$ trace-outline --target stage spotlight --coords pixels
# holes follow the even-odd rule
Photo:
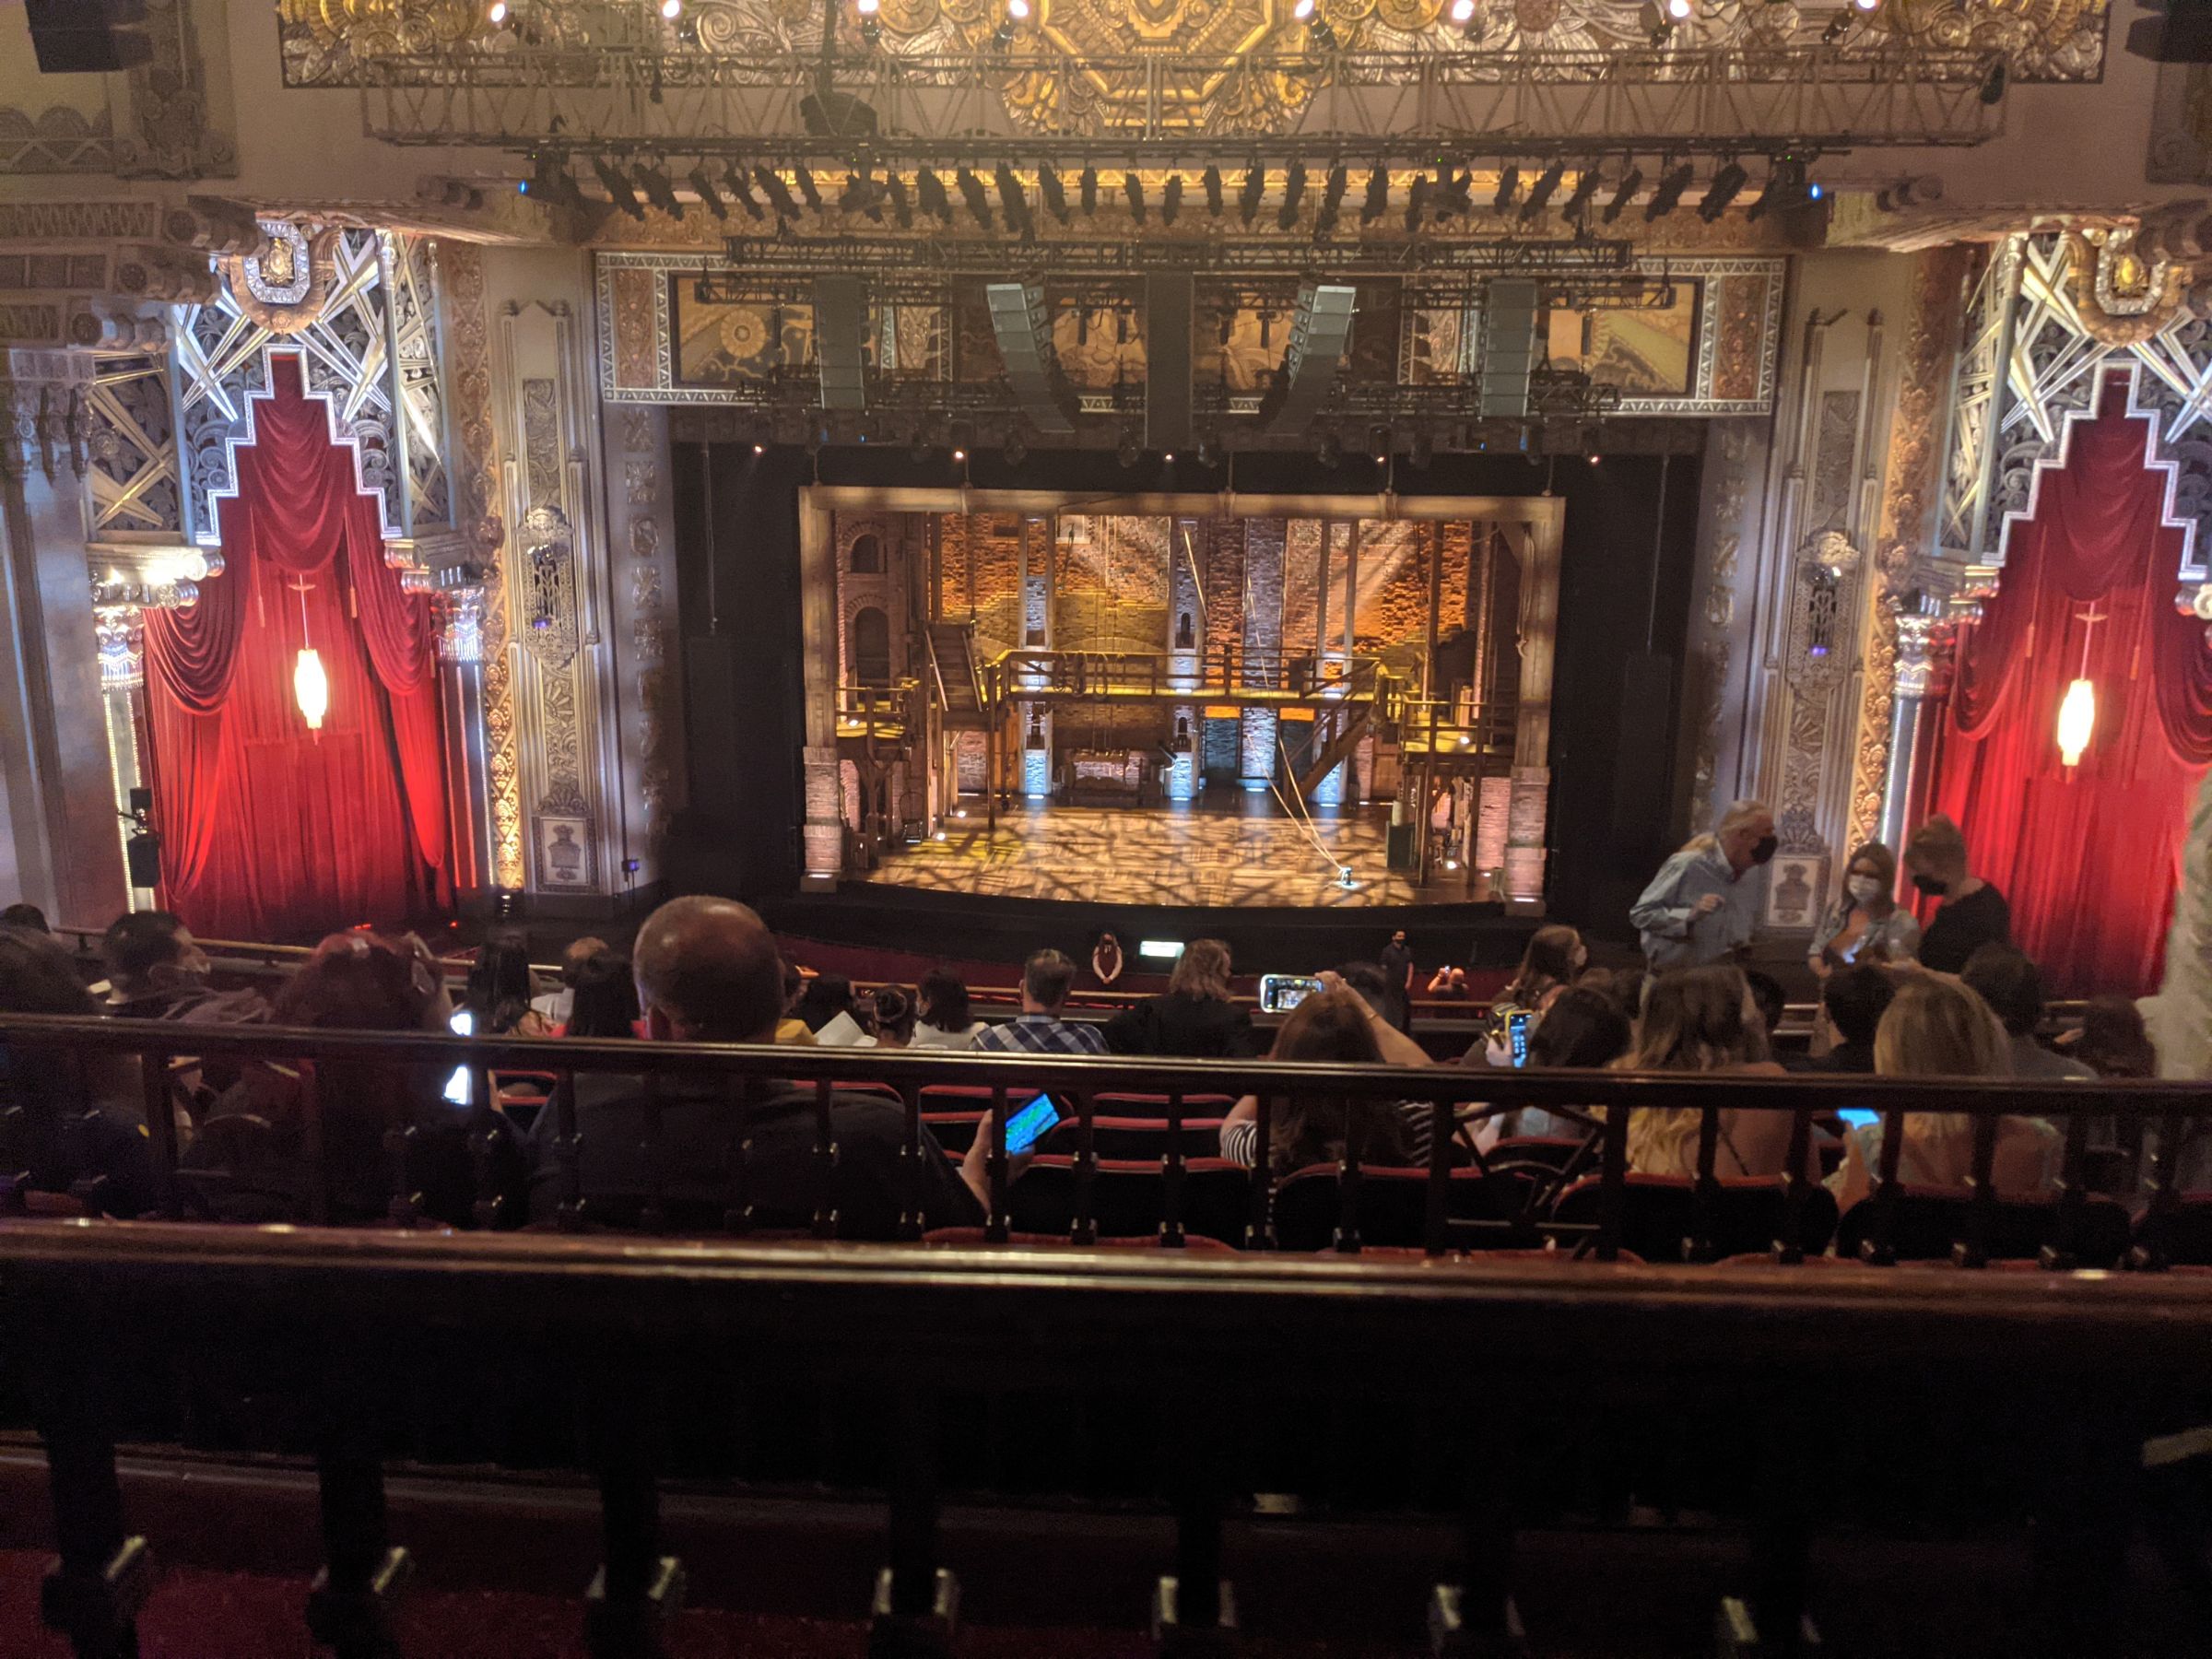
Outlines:
[[[941,181],[932,169],[923,167],[917,170],[915,183],[917,204],[922,210],[936,218],[943,225],[949,226],[954,216],[948,195]]]
[[[1300,160],[1293,157],[1286,168],[1282,204],[1277,216],[1278,229],[1288,231],[1297,223],[1307,181],[1306,169]]]
[[[1665,0],[1665,9],[1669,18],[1677,23],[1688,21],[1692,17],[1694,9],[1693,0]]]
[[[1323,433],[1317,451],[1317,458],[1322,467],[1333,469],[1338,465],[1342,457],[1342,440],[1333,429]]]
[[[684,216],[683,206],[674,193],[672,182],[665,171],[658,166],[640,164],[633,171],[636,181],[644,196],[655,208],[680,222]]]
[[[684,11],[684,0],[661,0],[659,10],[660,15],[665,21],[674,22],[682,18]]]
[[[727,219],[728,210],[703,162],[692,168],[688,176],[688,182],[694,193],[712,216],[718,221]]]
[[[1411,181],[1404,223],[1406,233],[1410,235],[1419,231],[1431,187],[1426,175],[1417,173]]]
[[[1434,442],[1431,433],[1425,428],[1416,428],[1409,443],[1409,463],[1416,470],[1426,470],[1433,461]]]
[[[1675,24],[1656,0],[1645,0],[1639,12],[1639,22],[1650,45],[1655,48],[1664,45],[1673,32]]]
[[[979,226],[986,231],[994,229],[994,220],[982,182],[964,163],[957,171],[956,182],[971,216]]]
[[[913,221],[912,204],[903,180],[895,171],[887,174],[885,186],[895,221],[900,229],[911,229]]]
[[[1240,193],[1239,208],[1241,221],[1248,229],[1253,224],[1265,190],[1265,172],[1264,165],[1255,159],[1248,166]]]
[[[1087,163],[1078,178],[1078,197],[1081,212],[1087,217],[1094,215],[1098,206],[1099,178],[1096,168]]]
[[[1161,218],[1164,225],[1173,225],[1178,218],[1185,186],[1182,176],[1177,173],[1171,175],[1164,184],[1161,209]]]
[[[1473,174],[1471,170],[1441,170],[1431,196],[1431,210],[1440,216],[1471,217],[1473,212],[1472,191]]]
[[[486,15],[488,21],[496,28],[505,25],[512,14],[508,0],[492,0],[492,4],[488,7]]]
[[[796,163],[794,168],[794,181],[799,193],[810,209],[819,213],[823,205],[823,199],[818,184],[808,168],[803,163]]]
[[[1378,465],[1387,465],[1393,449],[1393,434],[1387,426],[1376,426],[1370,430],[1370,448],[1372,458]]]
[[[861,20],[861,31],[864,41],[872,46],[880,41],[881,29],[879,17],[880,0],[856,0],[856,9]]]
[[[1172,451],[1163,451],[1161,457],[1163,465],[1172,466],[1176,457]]]
[[[1027,446],[1018,431],[1009,431],[1002,452],[1004,461],[1010,467],[1019,467],[1028,458]]]
[[[1590,205],[1601,182],[1600,170],[1595,164],[1586,166],[1579,176],[1575,187],[1560,209],[1562,218],[1571,222],[1586,216]]]
[[[1141,227],[1146,222],[1147,211],[1146,199],[1141,182],[1136,172],[1132,171],[1124,173],[1124,189],[1135,222]]]
[[[1220,218],[1225,208],[1223,179],[1218,165],[1209,163],[1202,176],[1202,186],[1206,194],[1209,217],[1217,218]]]
[[[994,171],[994,181],[1002,208],[1006,215],[1009,227],[1016,229],[1024,241],[1034,241],[1035,229],[1024,190],[1018,177],[1006,163],[1001,161]]]
[[[2007,81],[2007,68],[2004,59],[2000,58],[1992,65],[1978,92],[1979,100],[1985,106],[1994,106],[2001,101],[2006,92]]]
[[[763,455],[766,452],[766,444],[757,441],[751,445],[751,452],[756,457]]]
[[[604,156],[595,155],[591,158],[591,165],[599,182],[607,192],[612,205],[635,219],[643,221],[644,208],[629,181],[618,168]]]
[[[765,166],[757,164],[754,170],[756,181],[780,219],[794,220],[798,218],[800,208],[778,172]]]
[[[1142,451],[1136,435],[1134,430],[1124,429],[1117,447],[1117,460],[1124,468],[1135,468],[1141,459]]]
[[[1755,222],[1770,212],[1788,213],[1820,198],[1819,187],[1807,182],[1805,163],[1792,157],[1777,157],[1771,161],[1764,188],[1747,211],[1747,218]]]
[[[1656,221],[1675,210],[1684,192],[1694,177],[1694,170],[1690,164],[1685,163],[1663,174],[1643,213],[1647,222]]]
[[[1452,0],[1449,15],[1451,23],[1464,29],[1475,21],[1477,15],[1476,0]]]
[[[517,186],[521,193],[540,200],[550,206],[581,210],[586,201],[570,171],[566,156],[542,152],[532,155],[533,176]]]
[[[1371,224],[1382,218],[1388,210],[1390,179],[1387,165],[1379,161],[1370,173],[1366,185],[1359,220],[1363,226]]]
[[[744,164],[733,161],[724,167],[724,182],[751,219],[758,221],[765,219],[766,212],[757,196],[753,193],[752,182]]]
[[[1524,222],[1533,219],[1542,212],[1564,178],[1566,163],[1562,159],[1549,164],[1530,187],[1529,193],[1521,205],[1519,218]]]
[[[1521,175],[1517,167],[1507,165],[1502,169],[1492,204],[1492,211],[1502,212],[1512,206],[1520,190]]]
[[[1641,187],[1644,178],[1640,169],[1632,163],[1618,183],[1606,206],[1600,211],[1603,223],[1610,224],[1617,220],[1624,209],[1633,199]]]
[[[1028,20],[1031,14],[1030,0],[1006,0],[1006,15],[1009,19],[1018,23]]]
[[[1834,44],[1843,38],[1854,25],[1855,14],[1849,10],[1842,10],[1836,14],[1822,31],[1821,40],[1824,44]]]
[[[1072,215],[1063,182],[1054,165],[1041,164],[1039,175],[1041,196],[1046,207],[1064,227],[1071,223]]]
[[[882,223],[884,192],[864,162],[849,174],[839,202],[841,211],[848,215],[859,214],[878,224]]]
[[[990,43],[994,51],[1003,53],[1009,51],[1016,36],[1016,25],[1010,17],[1001,20],[993,32]]]
[[[1697,210],[1700,218],[1708,224],[1716,223],[1747,182],[1748,174],[1739,162],[1731,159],[1717,171],[1710,182]]]
[[[1871,14],[1879,9],[1884,0],[1852,0],[1852,4],[1856,10],[1865,14]]]
[[[1316,215],[1315,230],[1317,236],[1332,234],[1340,216],[1342,204],[1348,186],[1348,172],[1340,159],[1333,165],[1326,176],[1323,199]]]

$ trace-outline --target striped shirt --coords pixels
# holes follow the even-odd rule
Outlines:
[[[981,1032],[974,1041],[973,1051],[984,1053],[1018,1053],[1099,1055],[1107,1052],[1100,1032],[1093,1026],[1065,1022],[1049,1015],[1023,1013],[1013,1022],[993,1026]]]
[[[1431,1144],[1431,1107],[1426,1102],[1398,1102],[1395,1108],[1401,1118],[1401,1134],[1407,1151],[1407,1167],[1425,1167],[1429,1160]],[[1246,1119],[1224,1124],[1220,1132],[1220,1157],[1248,1169],[1255,1166],[1256,1119]],[[1362,1162],[1381,1161],[1369,1156]]]

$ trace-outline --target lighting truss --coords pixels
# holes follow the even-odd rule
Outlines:
[[[1981,97],[2002,56],[1991,51],[1883,47],[1868,50],[1691,48],[1537,53],[1255,53],[1229,65],[1198,53],[1053,58],[1024,68],[1065,77],[1071,88],[1110,85],[1130,90],[1123,99],[1066,99],[1059,129],[1035,132],[1006,105],[1004,61],[986,53],[735,56],[612,43],[589,49],[528,45],[362,58],[355,64],[370,135],[401,145],[524,149],[554,145],[684,155],[761,153],[796,160],[955,161],[1001,150],[1064,164],[1138,167],[1217,159],[1227,167],[1324,152],[1406,161],[1432,159],[1440,141],[1478,153],[1546,156],[1644,150],[1677,155],[1981,144],[2002,131],[2002,103]],[[826,132],[805,113],[841,98],[867,105],[877,119],[872,133]],[[1270,131],[1254,135],[1241,112],[1254,101],[1277,112]],[[1311,89],[1292,105],[1271,90],[1288,83]]]

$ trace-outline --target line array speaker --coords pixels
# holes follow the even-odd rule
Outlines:
[[[152,49],[145,31],[146,0],[25,0],[38,71],[48,74],[113,73],[150,62]]]
[[[859,410],[866,407],[865,358],[867,308],[863,280],[855,276],[818,276],[814,282],[816,348],[819,368],[823,408],[836,410]]]
[[[1068,413],[1066,396],[1046,324],[1042,289],[1039,286],[1010,282],[987,284],[986,294],[994,335],[1011,388],[1023,412],[1040,433],[1070,436],[1075,429]]]
[[[1147,351],[1146,444],[1151,450],[1171,450],[1190,445],[1194,437],[1194,275],[1185,271],[1155,271],[1147,277],[1146,347]]]
[[[1356,308],[1356,289],[1350,285],[1318,284],[1302,287],[1282,375],[1277,383],[1285,389],[1272,409],[1263,409],[1272,429],[1296,432],[1311,424],[1329,398],[1349,349]]]
[[[1485,418],[1518,418],[1527,415],[1530,377],[1534,363],[1538,285],[1530,279],[1494,279],[1488,284],[1484,299],[1481,368],[1477,411]]]

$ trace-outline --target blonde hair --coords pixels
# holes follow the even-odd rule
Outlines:
[[[1877,1026],[1874,1047],[1875,1073],[1882,1077],[1998,1078],[2012,1075],[2008,1041],[2001,1021],[1982,997],[1961,981],[1947,975],[1916,974],[1904,980]],[[1903,1117],[1903,1135],[1931,1171],[1951,1171],[1962,1181],[1971,1165],[1974,1119],[1964,1113],[1911,1112]]]
[[[1188,942],[1171,974],[1169,991],[1203,998],[1228,1000],[1230,994],[1230,953],[1227,944],[1218,939],[1203,938]]]
[[[1616,1064],[1616,1069],[1700,1072],[1719,1071],[1765,1061],[1771,1056],[1763,1025],[1746,1012],[1749,986],[1741,971],[1730,966],[1710,966],[1667,973],[1647,982],[1644,1004],[1630,1053]],[[1629,1135],[1630,1162],[1637,1170],[1665,1173],[1692,1169],[1701,1113],[1690,1109],[1640,1109],[1631,1112]]]
[[[1747,825],[1760,817],[1772,818],[1771,809],[1764,802],[1751,798],[1738,799],[1727,806],[1710,831],[1693,837],[1680,851],[1710,851],[1717,849],[1721,838]]]

